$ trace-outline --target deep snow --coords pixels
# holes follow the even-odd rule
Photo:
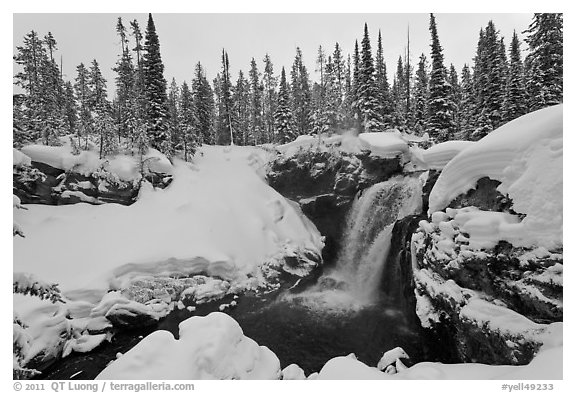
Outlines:
[[[495,130],[479,141],[464,149],[446,165],[430,193],[429,204],[429,214],[444,209],[457,196],[475,187],[477,181],[484,176],[502,182],[497,189],[504,195],[508,194],[512,200],[514,212],[526,215],[521,222],[510,226],[508,232],[516,231],[517,240],[511,243],[518,246],[535,245],[551,248],[562,246],[563,222],[563,176],[563,105],[560,104],[533,112],[518,118]]]

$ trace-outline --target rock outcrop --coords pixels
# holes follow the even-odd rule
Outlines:
[[[270,163],[267,179],[270,185],[283,196],[299,203],[304,213],[325,237],[325,245],[323,253],[324,260],[329,261],[334,259],[338,242],[341,237],[346,216],[351,202],[358,192],[376,183],[381,182],[402,171],[402,160],[400,156],[392,158],[383,158],[372,155],[367,151],[360,154],[347,153],[336,148],[319,150],[312,148],[291,155],[280,155]]]
[[[116,203],[126,205],[130,205],[136,200],[141,182],[137,181],[123,181],[113,174],[103,170],[88,175],[70,171],[65,171],[40,162],[32,161],[30,165],[18,165],[13,167],[13,194],[19,197],[24,204],[30,203],[52,205],[64,205],[84,202],[93,204],[110,203]],[[150,172],[143,178],[155,187],[164,188],[171,183],[172,176]]]
[[[529,363],[545,339],[547,330],[551,323],[562,321],[563,313],[563,258],[562,249],[549,251],[541,247],[515,247],[504,240],[491,247],[481,247],[474,245],[462,222],[457,216],[463,211],[476,211],[478,206],[485,210],[514,216],[511,202],[496,190],[499,182],[484,178],[478,182],[476,189],[456,198],[445,212],[434,213],[430,220],[422,220],[412,239],[412,260],[416,299],[416,310],[423,326],[431,331],[436,340],[441,341],[445,350],[456,356],[459,361],[517,365]]]

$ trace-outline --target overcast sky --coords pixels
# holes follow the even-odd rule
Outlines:
[[[385,59],[390,80],[399,56],[404,54],[408,28],[410,32],[411,62],[416,63],[421,52],[430,55],[429,14],[153,14],[159,37],[166,78],[169,82],[174,76],[179,84],[192,79],[194,66],[199,60],[207,71],[208,79],[212,80],[221,67],[220,56],[223,47],[228,51],[233,81],[237,79],[240,68],[247,74],[252,56],[258,61],[259,71],[263,70],[263,59],[265,52],[270,54],[278,76],[283,65],[289,71],[297,46],[302,49],[305,62],[312,77],[316,79],[315,60],[318,46],[322,45],[331,54],[336,41],[340,44],[345,54],[352,53],[355,39],[362,40],[364,21],[368,24],[374,55],[376,51],[378,29],[382,31]],[[13,14],[13,46],[21,45],[23,36],[33,29],[43,36],[50,30],[58,43],[57,59],[62,55],[65,79],[74,79],[76,66],[81,62],[88,64],[93,58],[97,59],[112,91],[115,74],[112,70],[121,50],[115,27],[118,16],[122,17],[126,26],[130,20],[137,19],[144,33],[147,19],[147,14]],[[504,38],[508,49],[513,30],[519,34],[528,27],[533,14],[477,14],[436,14],[440,42],[444,49],[445,65],[454,64],[459,72],[465,63],[471,63],[476,49],[479,30],[492,19]]]

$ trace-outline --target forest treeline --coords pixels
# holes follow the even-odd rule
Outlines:
[[[434,15],[429,14],[430,53],[420,55],[416,64],[411,63],[409,53],[396,59],[392,80],[388,79],[387,64],[383,56],[383,39],[380,31],[374,50],[370,41],[368,26],[364,26],[362,40],[356,41],[353,53],[344,54],[338,42],[331,48],[318,47],[315,70],[320,78],[314,83],[298,47],[291,68],[276,70],[268,53],[260,60],[252,58],[247,72],[240,71],[234,79],[230,73],[228,53],[222,49],[220,73],[210,82],[201,63],[195,64],[190,81],[166,83],[160,49],[160,42],[151,13],[143,32],[137,20],[126,22],[118,18],[116,28],[121,50],[115,68],[115,89],[112,102],[108,99],[107,84],[96,58],[89,64],[78,64],[74,80],[65,80],[56,59],[57,42],[50,32],[42,38],[34,31],[28,33],[14,55],[19,71],[14,77],[14,83],[22,89],[13,99],[14,147],[30,143],[59,145],[61,136],[71,134],[76,151],[87,149],[91,141],[97,145],[101,157],[118,152],[144,153],[150,146],[171,157],[178,155],[188,161],[199,144],[222,144],[251,145],[288,142],[300,135],[339,132],[350,129],[375,132],[394,128],[419,135],[426,133],[436,142],[454,139],[478,140],[499,126],[526,113],[563,101],[563,14],[535,14],[526,31],[527,55],[523,58],[517,33],[513,34],[508,46],[492,20],[480,30],[475,58],[458,72],[452,64],[446,65]]]

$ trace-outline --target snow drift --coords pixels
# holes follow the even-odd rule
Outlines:
[[[556,105],[527,114],[504,125],[461,152],[446,165],[431,192],[429,214],[444,209],[457,196],[475,187],[477,181],[484,176],[500,181],[498,191],[512,199],[514,211],[526,216],[515,228],[523,235],[514,245],[538,245],[550,248],[562,246],[563,172],[562,164],[563,156],[563,128],[562,123],[563,105]]]
[[[95,289],[101,294],[110,289],[120,289],[136,275],[159,276],[173,274],[186,276],[202,272],[225,278],[236,283],[257,284],[260,276],[257,268],[269,261],[277,261],[285,254],[291,255],[308,252],[319,256],[323,245],[321,236],[313,225],[294,207],[260,178],[253,167],[260,165],[252,148],[221,148],[205,149],[203,156],[198,158],[196,170],[183,163],[175,165],[172,184],[164,190],[156,189],[144,183],[137,202],[129,206],[110,204],[95,206],[82,203],[64,206],[28,205],[28,212],[15,212],[20,224],[28,231],[26,239],[14,238],[14,270],[34,273],[45,280],[60,284],[64,294],[70,291]]]
[[[204,317],[191,317],[179,324],[179,339],[175,339],[171,333],[163,330],[156,331],[146,337],[132,349],[116,360],[99,374],[96,379],[113,380],[117,379],[128,380],[147,379],[145,380],[170,379],[184,380],[221,379],[279,379],[281,375],[280,362],[276,355],[266,347],[260,346],[253,340],[243,335],[242,329],[234,319],[220,312],[214,312]]]

